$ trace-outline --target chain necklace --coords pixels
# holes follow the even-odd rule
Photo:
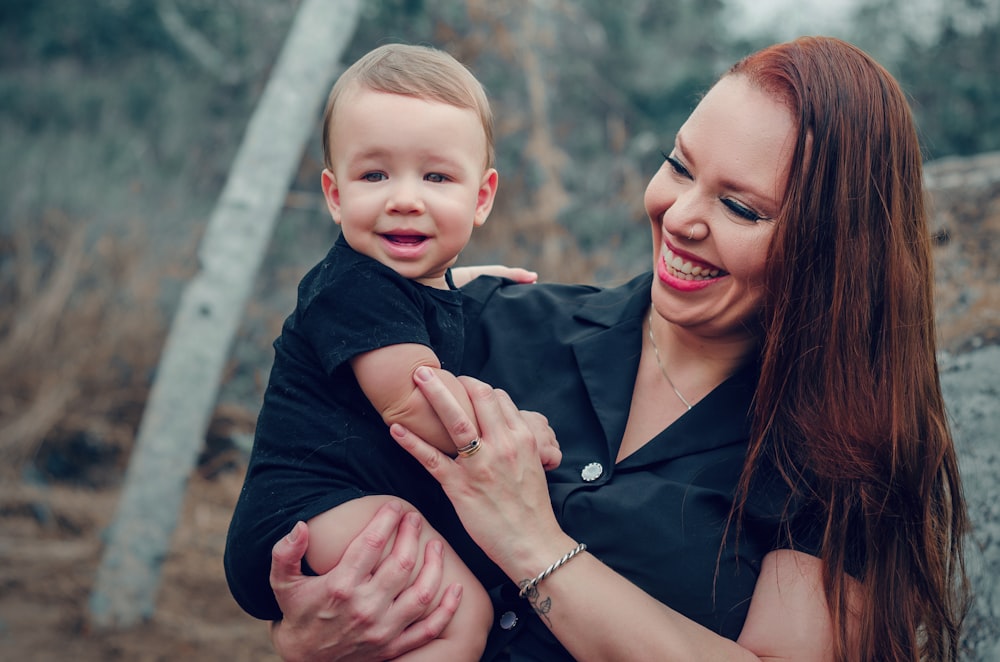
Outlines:
[[[650,308],[648,319],[648,334],[654,353],[655,358],[661,372],[669,385],[680,400],[687,408],[687,410],[691,410],[692,406],[684,396],[679,391],[672,381],[664,367],[653,335],[652,324],[652,308]]]

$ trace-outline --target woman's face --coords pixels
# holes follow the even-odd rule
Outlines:
[[[723,77],[706,95],[677,134],[673,148],[647,187],[644,204],[652,224],[655,276],[652,291],[652,303],[659,316],[707,338],[745,337],[755,325],[749,323],[759,310],[768,251],[783,196],[795,134],[791,113],[785,105],[751,84],[741,75]]]

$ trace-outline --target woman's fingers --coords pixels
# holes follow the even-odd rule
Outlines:
[[[525,420],[521,413],[506,392],[500,389],[494,389],[494,396],[507,427],[512,430],[517,430],[525,425]]]
[[[272,549],[272,559],[270,573],[270,582],[280,606],[285,595],[303,575],[301,569],[301,561],[305,554],[308,544],[308,528],[304,522],[297,522],[291,532],[276,543]]]
[[[507,278],[521,284],[531,284],[538,281],[538,273],[519,267],[508,267],[504,265],[478,265],[480,266],[454,267],[452,271],[453,281],[457,287],[461,287],[482,275],[489,275]]]
[[[546,471],[555,468],[561,463],[562,455],[554,432],[549,425],[546,417],[537,412],[519,410],[507,393],[499,388],[492,391],[492,401],[496,403],[495,410],[499,415],[497,422],[501,420],[507,429],[511,442],[518,446],[517,450],[532,449],[537,455]],[[490,429],[490,418],[493,408],[486,404],[486,399],[474,399],[473,403],[482,429],[486,430]],[[474,381],[469,379],[470,384]]]
[[[504,431],[516,429],[518,425],[516,409],[507,394],[471,377],[461,376],[458,381],[465,387],[473,406],[478,421],[479,429],[483,431],[485,443],[495,443],[502,440]],[[505,403],[511,411],[505,413]],[[436,406],[432,400],[432,406]]]
[[[475,410],[477,421],[472,421],[453,395],[432,370],[417,369],[415,382],[445,426],[457,448],[465,445],[475,437],[477,428],[482,431],[482,443],[492,446],[492,453],[503,448],[505,443],[514,453],[530,448],[547,471],[559,465],[562,456],[554,433],[549,426],[546,418],[537,412],[520,411],[507,393],[466,375],[458,378],[468,394]],[[449,460],[414,435],[396,437],[400,443],[441,482],[450,466]]]
[[[372,519],[347,547],[337,567],[341,572],[350,571],[347,581],[353,581],[358,578],[371,576],[380,564],[386,546],[398,529],[405,533],[407,527],[400,527],[403,518],[402,503],[393,499],[380,507]],[[397,551],[394,544],[393,550]]]
[[[400,424],[394,423],[390,426],[390,433],[399,445],[418,461],[440,484],[445,485],[454,462],[435,447],[429,444]]]
[[[430,368],[422,367],[415,371],[416,384],[432,407],[445,427],[457,448],[464,446],[477,436],[477,427],[465,412],[457,400],[447,388],[443,381]],[[474,394],[470,392],[470,398],[474,398]]]
[[[531,411],[523,411],[519,413],[532,431],[540,460],[545,470],[550,470],[559,466],[562,458],[561,450],[554,432],[548,423],[548,419],[540,413]]]
[[[424,645],[437,638],[453,618],[461,598],[462,589],[459,584],[450,585],[441,598],[439,603],[435,604],[443,575],[443,544],[439,541],[433,540],[427,543],[422,565],[412,585],[399,594],[390,607],[393,618],[401,622],[409,623],[393,642],[393,647],[385,650],[386,656],[391,658]]]
[[[379,595],[396,596],[409,585],[413,569],[416,565],[419,553],[419,539],[424,520],[418,512],[410,512],[403,516],[396,530],[396,536],[388,555],[378,563],[378,567],[371,571],[373,586]]]
[[[398,639],[402,652],[413,650],[439,637],[454,616],[460,603],[462,594],[462,585],[453,583],[445,592],[440,603],[427,617],[412,624],[402,632]]]
[[[414,620],[425,615],[434,605],[443,575],[443,544],[438,540],[430,540],[426,546],[423,561],[417,576],[413,583],[396,598],[393,608],[405,614],[410,620]]]

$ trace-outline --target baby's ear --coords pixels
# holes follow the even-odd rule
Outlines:
[[[495,200],[495,196],[498,188],[498,173],[495,168],[490,168],[484,174],[480,185],[474,222],[477,227],[483,225],[491,211]]]
[[[329,169],[323,169],[321,176],[321,185],[323,193],[329,212],[335,223],[339,225],[341,222],[341,213],[339,189],[335,176]]]

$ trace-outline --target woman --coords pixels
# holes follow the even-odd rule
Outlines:
[[[441,484],[468,533],[509,581],[481,567],[476,574],[494,590],[499,622],[492,646],[508,659],[641,659],[956,660],[966,592],[961,545],[966,523],[955,454],[945,417],[935,361],[931,266],[918,141],[904,96],[890,75],[861,51],[835,39],[805,38],[763,50],[736,64],[706,95],[679,132],[644,197],[653,232],[654,272],[613,290],[565,286],[513,287],[482,279],[469,284],[467,372],[506,391],[466,379],[478,420],[470,421],[432,376],[418,383],[459,446],[480,430],[481,451],[453,461],[398,425],[391,433]],[[413,581],[403,573],[418,544],[417,524],[385,509],[338,569],[324,578],[302,578],[291,566],[306,544],[299,529],[275,547],[272,584],[286,615],[273,639],[286,658],[317,649],[321,631],[312,607],[324,591],[332,607],[324,615],[337,621],[329,659],[372,659],[425,642],[457,607],[453,591],[437,606],[420,602],[440,571],[433,555]],[[534,449],[536,436],[515,406],[545,412],[562,446],[562,465],[545,477]],[[392,532],[397,536],[386,563],[376,561]],[[387,614],[359,623],[376,606]],[[436,524],[454,544],[453,530]],[[517,609],[527,601],[535,616]]]

